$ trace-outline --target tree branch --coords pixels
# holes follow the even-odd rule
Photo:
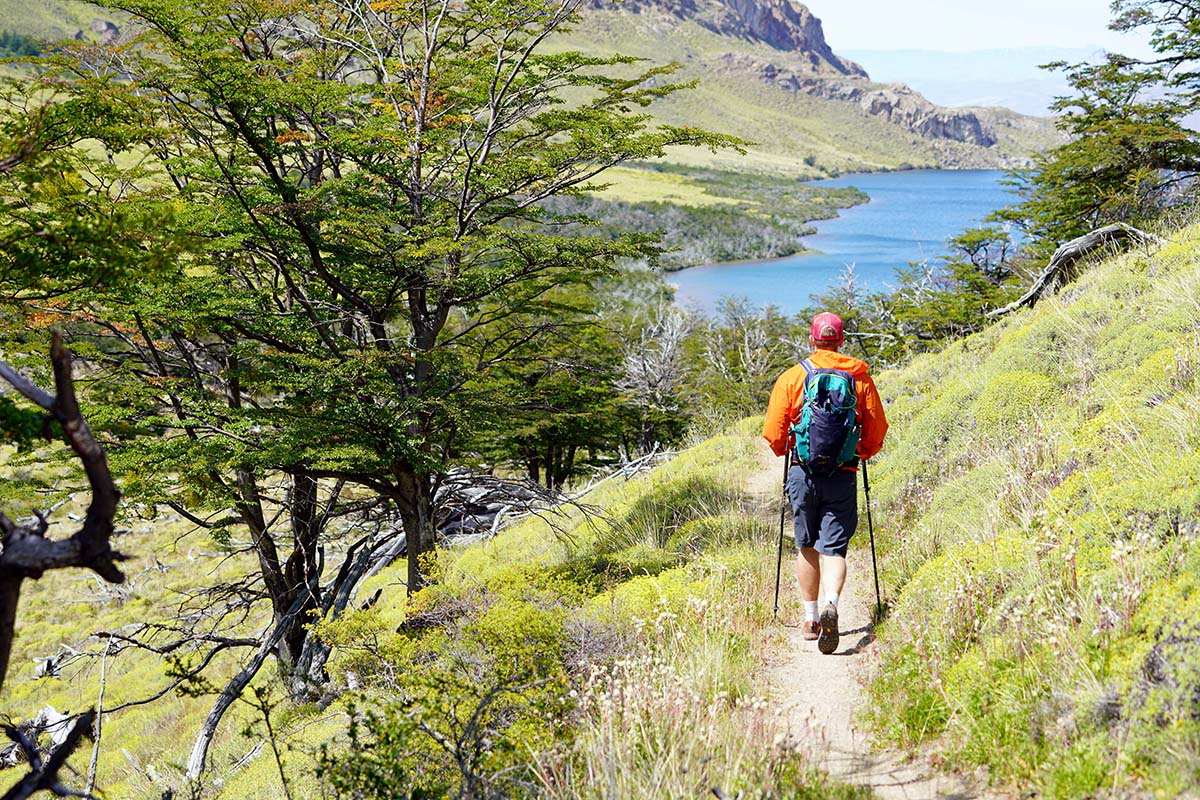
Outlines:
[[[6,674],[15,632],[15,618],[21,583],[25,578],[38,579],[46,570],[76,567],[90,568],[110,583],[124,583],[125,577],[115,564],[126,557],[111,548],[110,540],[113,530],[113,519],[120,494],[109,471],[104,453],[80,413],[74,389],[70,354],[63,345],[61,334],[55,331],[52,340],[51,355],[57,394],[52,397],[18,374],[11,366],[0,361],[0,375],[24,396],[49,412],[49,416],[60,423],[70,445],[82,463],[92,491],[92,501],[81,529],[67,540],[46,539],[48,523],[41,514],[32,522],[19,526],[0,513],[3,537],[0,541],[0,687]]]
[[[79,717],[61,745],[54,749],[44,763],[35,742],[31,741],[23,732],[14,726],[5,726],[4,730],[8,737],[20,746],[31,766],[30,772],[4,795],[0,800],[22,800],[44,790],[61,797],[89,797],[93,795],[72,791],[61,784],[58,773],[94,722],[94,712],[88,711]]]
[[[1074,265],[1085,256],[1104,246],[1125,239],[1131,239],[1138,243],[1160,245],[1166,243],[1163,238],[1122,223],[1116,223],[1098,229],[1064,243],[1055,251],[1046,267],[1026,293],[1020,298],[1004,307],[988,312],[988,317],[999,317],[1024,307],[1034,305],[1046,290],[1061,286],[1074,278]]]

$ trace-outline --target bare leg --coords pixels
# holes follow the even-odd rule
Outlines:
[[[821,555],[818,574],[822,580],[825,597],[829,597],[832,593],[841,594],[845,581],[847,572],[846,561],[844,557]],[[812,600],[816,599],[815,588]]]
[[[800,548],[798,556],[796,560],[795,569],[802,600],[809,601],[816,601],[821,580],[821,558],[815,548]],[[844,563],[842,575],[844,580]]]

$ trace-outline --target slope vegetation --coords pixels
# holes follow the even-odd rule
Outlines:
[[[1200,621],[1200,382],[1200,227],[1178,231],[1164,247],[1111,257],[1058,295],[879,381],[894,428],[873,475],[886,578],[895,602],[883,632],[883,674],[874,687],[873,721],[888,739],[904,746],[941,742],[951,765],[987,767],[993,779],[1056,797],[1194,793],[1200,785]]]
[[[757,419],[701,443],[646,474],[606,481],[585,497],[586,506],[513,524],[493,540],[439,554],[439,583],[405,602],[402,563],[384,570],[361,587],[355,609],[337,620],[315,620],[321,638],[334,647],[329,694],[320,704],[290,705],[279,680],[265,668],[232,711],[215,744],[208,773],[192,784],[182,775],[189,748],[212,701],[211,692],[236,671],[245,651],[222,652],[204,681],[192,682],[145,705],[125,705],[152,696],[198,660],[203,629],[187,612],[216,599],[195,594],[216,572],[234,582],[252,570],[242,542],[216,540],[167,515],[132,521],[119,544],[134,557],[129,585],[110,589],[81,574],[53,573],[24,590],[14,662],[0,705],[16,718],[49,705],[62,712],[94,707],[103,690],[104,722],[95,781],[106,797],[188,796],[212,798],[427,797],[671,798],[703,796],[716,786],[730,796],[764,793],[795,798],[861,798],[867,791],[830,782],[817,768],[819,743],[793,734],[782,711],[769,702],[758,655],[778,639],[771,612],[776,512],[746,480],[763,469]],[[174,620],[155,642],[185,641],[164,654],[129,648],[108,634],[133,634],[142,623]],[[257,603],[238,629],[217,632],[231,638],[253,635],[267,623],[266,603]],[[69,787],[82,791],[90,754],[87,747],[73,758]],[[19,780],[25,765],[0,771],[0,791]],[[72,504],[57,513],[80,513]]]
[[[678,80],[696,82],[695,89],[658,102],[650,109],[657,121],[735,134],[753,143],[745,155],[730,151],[716,153],[692,152],[686,148],[672,154],[673,161],[693,167],[716,167],[791,177],[820,177],[848,172],[919,168],[1003,168],[1025,165],[1032,154],[1060,141],[1051,120],[1025,116],[1000,108],[951,109],[937,106],[904,85],[873,83],[860,66],[838,56],[824,38],[820,23],[804,5],[786,0],[758,0],[754,2],[638,0],[616,4],[595,0],[586,4],[574,31],[554,46],[601,55],[619,54],[642,58],[655,65],[679,64]],[[79,36],[108,41],[130,33],[122,15],[76,0],[0,1],[0,28],[50,41]]]
[[[558,42],[559,47],[606,55],[616,53],[643,58],[653,64],[679,64],[678,81],[696,81],[696,88],[654,105],[651,112],[662,122],[703,127],[737,135],[753,143],[746,154],[683,152],[671,156],[682,163],[815,178],[845,172],[941,167],[992,168],[1023,165],[1033,153],[1059,141],[1051,120],[1022,116],[1006,109],[944,109],[933,105],[905,86],[874,83],[853,63],[854,74],[844,74],[816,53],[829,50],[816,24],[812,49],[800,49],[796,42],[772,42],[703,24],[704,20],[686,12],[672,13],[668,5],[650,2],[627,9],[623,5],[587,9],[572,34]],[[950,131],[920,133],[936,121],[947,129],[966,122],[983,127],[994,141],[989,147],[954,138]],[[749,8],[759,10],[771,4],[765,1]]]

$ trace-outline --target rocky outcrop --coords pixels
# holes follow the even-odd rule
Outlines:
[[[937,106],[909,87],[902,84],[876,85],[810,79],[797,84],[797,89],[818,96],[855,103],[867,113],[901,126],[925,138],[951,140],[989,148],[997,142],[996,134],[972,110],[954,109]]]
[[[103,45],[109,45],[117,42],[120,37],[120,30],[117,25],[107,19],[94,18],[86,31],[82,30],[77,31],[73,37],[77,40],[84,40],[93,41]]]
[[[718,0],[709,4],[695,17],[698,23],[718,34],[762,42],[781,51],[804,53],[811,64],[819,68],[822,62],[840,74],[867,77],[865,70],[857,64],[836,55],[826,42],[820,20],[812,14],[806,6],[786,0]]]
[[[638,14],[660,13],[683,20],[690,20],[719,35],[765,44],[783,52],[795,55],[812,70],[844,75],[866,77],[867,73],[860,65],[836,55],[826,42],[820,20],[804,5],[790,0],[588,0],[592,8]]]
[[[855,106],[864,113],[900,127],[938,146],[952,150],[946,157],[955,163],[964,150],[960,146],[992,148],[1000,139],[994,114],[971,109],[949,108],[936,105],[904,84],[875,84],[860,65],[836,55],[826,41],[820,20],[803,4],[789,0],[586,0],[594,8],[646,16],[667,24],[667,29],[687,20],[721,36],[760,45],[740,52],[731,40],[731,51],[713,60],[704,59],[703,68],[745,75],[779,88]],[[775,49],[777,55],[768,53],[761,45]]]
[[[742,54],[726,54],[718,59],[717,69],[753,74],[763,81],[778,87],[841,102],[855,104],[865,113],[898,125],[927,139],[954,141],[984,147],[991,147],[998,140],[995,131],[969,109],[954,109],[937,106],[912,89],[902,84],[879,85],[871,82],[864,76],[833,77],[807,69],[805,65],[779,65]]]

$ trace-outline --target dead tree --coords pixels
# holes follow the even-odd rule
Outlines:
[[[1077,264],[1086,256],[1105,246],[1127,239],[1139,244],[1161,244],[1165,241],[1160,237],[1143,231],[1123,223],[1116,223],[1095,230],[1067,242],[1057,248],[1046,267],[1023,296],[1008,305],[988,313],[989,317],[1002,316],[1024,307],[1034,305],[1045,292],[1062,286],[1077,278]]]
[[[0,375],[22,395],[47,412],[47,422],[56,420],[83,466],[93,494],[82,528],[67,539],[51,539],[46,536],[50,525],[44,514],[37,514],[34,520],[19,525],[0,512],[0,683],[2,687],[16,633],[15,617],[23,580],[40,578],[47,570],[80,567],[91,569],[110,583],[121,583],[126,579],[116,563],[126,558],[110,547],[114,515],[120,495],[107,466],[105,455],[80,413],[74,389],[70,354],[63,345],[60,333],[53,334],[51,356],[55,381],[55,395],[43,391],[4,362],[0,362]],[[63,796],[80,796],[61,784],[58,773],[93,724],[93,715],[90,711],[77,719],[62,742],[43,759],[36,743],[20,729],[10,726],[4,730],[19,747],[30,765],[30,771],[4,795],[3,800],[19,800],[44,790]]]
[[[22,395],[45,410],[49,418],[59,423],[68,442],[82,463],[92,491],[92,500],[81,529],[67,539],[51,539],[46,536],[49,526],[46,516],[39,513],[34,520],[19,525],[0,512],[0,687],[6,674],[15,632],[15,617],[22,581],[40,578],[47,570],[79,567],[91,569],[110,583],[122,583],[126,578],[116,564],[126,558],[111,548],[110,539],[113,529],[113,519],[120,494],[111,476],[104,453],[80,413],[73,385],[70,353],[64,348],[60,334],[53,336],[51,353],[56,389],[56,395],[50,395],[26,379],[6,363],[0,361],[0,375]]]
[[[48,791],[61,797],[92,797],[67,788],[61,783],[58,774],[68,758],[91,729],[94,721],[94,712],[89,711],[78,718],[62,743],[44,758],[35,741],[18,727],[8,725],[4,728],[6,735],[18,745],[30,765],[30,771],[0,799],[5,800],[23,800],[40,791]]]

